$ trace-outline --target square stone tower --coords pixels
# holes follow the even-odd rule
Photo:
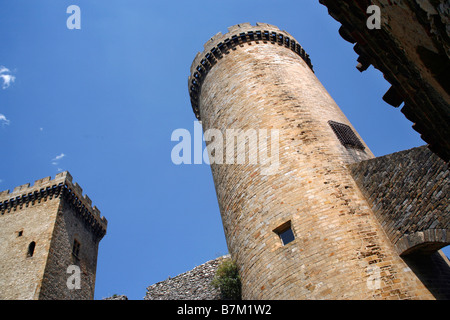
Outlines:
[[[72,177],[68,171],[56,175],[52,181],[50,177],[37,180],[33,186],[26,184],[15,188],[11,194],[9,189],[0,193],[0,299],[9,300],[83,300],[93,299],[94,294],[98,247],[100,241],[106,233],[107,221],[93,204],[87,195],[83,196],[81,187],[76,183],[72,183]]]

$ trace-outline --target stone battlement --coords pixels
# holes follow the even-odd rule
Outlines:
[[[189,93],[193,110],[196,118],[200,120],[199,104],[198,100],[202,84],[209,70],[225,55],[229,54],[231,50],[235,50],[237,46],[252,42],[259,43],[269,43],[285,47],[297,53],[313,71],[313,67],[309,56],[297,41],[288,32],[281,30],[277,27],[266,23],[257,23],[253,27],[249,22],[232,26],[228,28],[228,33],[224,34],[219,32],[204,44],[204,51],[197,53],[190,70],[191,74],[188,80]]]
[[[0,191],[0,211],[1,215],[12,210],[22,209],[23,206],[27,207],[43,200],[51,199],[54,197],[59,197],[64,196],[66,199],[87,223],[93,227],[100,237],[103,237],[106,232],[107,222],[106,218],[100,215],[100,211],[96,206],[92,206],[92,201],[88,196],[82,194],[83,190],[77,183],[73,183],[71,174],[67,171],[55,175],[55,179],[52,180],[50,176],[35,181],[34,186],[29,183],[15,187],[11,193],[10,190]]]

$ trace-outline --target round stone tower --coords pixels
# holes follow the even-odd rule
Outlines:
[[[193,111],[202,124],[204,132],[229,252],[240,268],[244,299],[364,299],[401,298],[424,299],[433,297],[399,256],[383,232],[368,204],[355,183],[347,167],[350,163],[373,158],[372,153],[316,77],[309,56],[290,34],[272,25],[259,23],[254,26],[247,23],[231,27],[226,35],[219,33],[206,43],[204,52],[197,55],[192,65],[189,80],[189,89]]]

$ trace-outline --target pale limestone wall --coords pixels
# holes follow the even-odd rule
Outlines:
[[[49,177],[35,181],[33,186],[26,184],[15,188],[12,193],[8,190],[0,192],[0,299],[17,300],[42,299],[93,299],[94,293],[97,256],[99,242],[106,232],[107,221],[104,217],[100,217],[100,212],[86,195],[82,195],[82,188],[77,184],[72,182],[72,176],[67,172],[59,173],[52,181]],[[69,265],[76,265],[80,267],[81,273],[81,284],[80,289],[70,290],[67,286],[67,279],[72,275],[66,271]],[[74,238],[81,243],[79,256],[77,260],[72,254]],[[33,256],[27,257],[28,246],[33,240],[36,244]]]
[[[349,166],[355,180],[368,201],[380,224],[402,258],[433,294],[436,298],[448,300],[450,296],[450,265],[447,258],[439,249],[450,244],[450,210],[449,165],[430,151],[427,146],[423,146],[356,163]]]
[[[53,233],[50,250],[51,254],[48,260],[39,299],[52,300],[92,300],[94,297],[96,270],[98,249],[100,239],[93,235],[91,231],[82,220],[78,217],[76,212],[66,201],[62,201],[56,221],[56,227]],[[79,267],[81,272],[81,276],[80,289],[69,289],[67,285],[67,281],[70,275],[67,271],[70,265],[75,265]],[[80,252],[77,258],[72,253],[72,246],[75,238],[80,244]]]
[[[230,128],[249,129],[278,129],[280,133],[280,165],[273,175],[263,175],[263,166],[246,163],[238,165],[211,165],[225,233],[230,254],[240,267],[244,299],[432,299],[433,297],[401,259],[383,232],[368,204],[350,175],[346,164],[373,157],[368,147],[363,150],[349,150],[342,146],[328,124],[329,119],[352,126],[308,66],[304,59],[285,46],[263,41],[242,42],[223,55],[210,69],[201,86],[198,106],[204,130],[215,128],[223,131]],[[290,220],[296,239],[284,247],[277,234],[272,230]],[[244,25],[230,29],[236,34],[268,27]],[[373,270],[379,270],[379,287],[370,285],[374,275]],[[195,60],[192,71],[202,55]],[[215,37],[223,39],[232,34]],[[280,32],[272,26],[270,30]],[[211,41],[206,47],[212,47]]]
[[[37,299],[39,292],[49,250],[51,237],[59,204],[58,198],[52,200],[44,201],[26,209],[11,210],[10,212],[4,212],[0,219],[0,299],[13,300],[20,300]],[[28,246],[33,240],[36,244],[33,257],[27,257]],[[18,236],[18,231],[23,231],[22,236]]]

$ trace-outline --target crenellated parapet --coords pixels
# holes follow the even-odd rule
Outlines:
[[[13,191],[7,190],[0,192],[0,214],[2,215],[47,201],[56,198],[64,198],[65,202],[71,206],[75,212],[95,234],[100,239],[106,234],[107,222],[106,218],[100,215],[100,211],[96,206],[92,206],[92,201],[87,195],[83,195],[83,190],[78,184],[73,182],[70,174],[68,171],[57,174],[53,180],[49,177],[41,179],[35,181],[34,186],[29,183],[14,188]]]
[[[281,46],[290,49],[301,57],[313,71],[313,67],[309,56],[298,42],[288,32],[281,30],[277,27],[266,23],[257,23],[253,27],[249,22],[228,27],[228,31],[225,35],[219,32],[204,44],[204,51],[197,54],[190,69],[191,73],[188,80],[188,84],[191,103],[196,118],[200,120],[199,99],[202,84],[209,71],[218,61],[238,47],[248,43],[261,43]]]

